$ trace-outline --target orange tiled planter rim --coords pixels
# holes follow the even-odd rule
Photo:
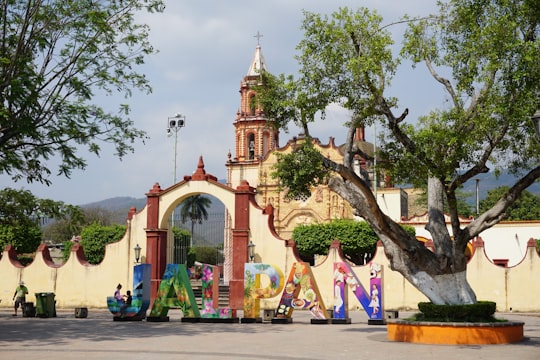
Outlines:
[[[471,345],[482,344],[506,344],[519,342],[523,340],[523,322],[470,323],[444,322],[422,322],[402,320],[387,320],[387,325],[388,339],[394,341],[430,344],[445,344],[450,345],[467,344]]]

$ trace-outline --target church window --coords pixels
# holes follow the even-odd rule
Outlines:
[[[255,138],[254,134],[249,134],[248,139],[248,158],[249,160],[253,160],[255,157]]]

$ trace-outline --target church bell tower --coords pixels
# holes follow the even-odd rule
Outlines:
[[[267,155],[267,154],[278,147],[279,131],[271,127],[263,109],[255,101],[256,87],[262,85],[262,72],[267,70],[266,63],[262,53],[259,41],[262,36],[257,32],[257,44],[253,58],[251,62],[247,73],[242,80],[240,84],[240,106],[238,110],[234,121],[235,133],[235,149],[234,158],[229,152],[227,165],[229,174],[229,183],[233,186],[237,186],[241,180],[247,180],[251,186],[256,186],[258,176],[257,167]]]

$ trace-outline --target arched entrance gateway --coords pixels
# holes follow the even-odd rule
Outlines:
[[[200,156],[196,171],[190,176],[185,176],[182,181],[166,189],[162,189],[157,182],[147,194],[146,220],[146,263],[151,264],[151,299],[154,300],[162,277],[168,261],[167,256],[170,222],[170,216],[176,207],[190,196],[201,194],[210,194],[219,200],[225,205],[227,218],[225,222],[224,237],[224,277],[229,285],[229,306],[233,309],[241,309],[243,305],[244,277],[244,264],[248,262],[248,245],[250,241],[261,248],[269,249],[279,244],[279,246],[270,251],[278,255],[275,251],[283,253],[278,258],[285,259],[285,249],[289,242],[279,239],[272,228],[272,208],[262,209],[255,203],[255,190],[246,180],[234,189],[219,182],[215,176],[206,173],[202,156]],[[251,222],[255,211],[266,220],[261,224],[259,215],[255,225]],[[282,240],[279,242],[269,245],[269,240]],[[287,264],[278,264],[285,268]]]

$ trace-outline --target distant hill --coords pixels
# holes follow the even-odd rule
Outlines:
[[[95,202],[82,205],[80,206],[84,208],[102,208],[115,213],[115,222],[123,224],[125,222],[128,212],[131,207],[135,207],[139,211],[143,209],[146,204],[146,198],[120,197],[115,197]],[[500,186],[512,186],[516,179],[511,174],[503,174],[497,178],[491,173],[487,173],[478,175],[479,182],[478,187],[480,200],[486,197],[488,191]],[[212,202],[211,206],[208,210],[208,214],[224,214],[224,205],[215,197],[206,194],[204,195],[211,198]],[[476,181],[469,181],[463,189],[465,193],[470,194],[467,202],[474,204],[476,197]],[[540,182],[536,182],[526,190],[540,197]]]
[[[193,224],[194,235],[193,238],[194,244],[198,246],[214,246],[223,244],[223,235],[225,207],[221,201],[211,195],[203,194],[211,200],[211,205],[207,209],[208,215],[208,219],[200,224],[198,223]],[[139,211],[143,209],[146,205],[146,198],[120,197],[115,197],[100,201],[81,205],[82,208],[100,208],[108,211],[112,213],[112,223],[125,224],[128,212],[130,208],[134,207]],[[180,212],[175,213],[175,226],[186,229],[191,232],[191,222],[189,219],[182,223],[180,217]]]
[[[490,172],[490,173],[481,174],[475,177],[479,179],[478,189],[479,191],[479,199],[481,200],[486,197],[489,190],[502,186],[512,186],[516,182],[516,178],[512,175],[507,173],[501,174],[497,179],[494,174]],[[464,192],[469,193],[473,195],[473,201],[475,200],[476,192],[476,181],[469,181],[464,187]],[[540,182],[536,182],[528,188],[526,190],[535,195],[540,197]]]

